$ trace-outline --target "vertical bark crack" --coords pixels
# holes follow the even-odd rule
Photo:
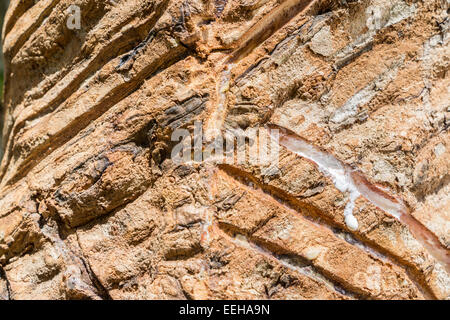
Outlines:
[[[6,283],[6,287],[7,293],[8,295],[7,300],[12,300],[12,292],[10,283],[7,276],[6,272],[2,266],[0,266],[0,279],[2,278],[4,279]]]

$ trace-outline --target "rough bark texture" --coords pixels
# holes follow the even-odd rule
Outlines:
[[[357,170],[371,183],[383,186],[386,193],[404,201],[411,215],[427,228],[447,255],[450,244],[450,190],[449,89],[448,0],[375,0],[359,1],[245,0],[63,0],[11,1],[4,23],[5,84],[4,151],[0,172],[0,299],[235,299],[449,299],[450,279],[445,263],[438,262],[404,222],[397,220],[362,196],[356,199],[354,214],[359,223],[357,230],[347,227],[343,214],[350,195],[338,189],[331,178],[314,163],[282,147],[278,171],[264,170],[250,163],[215,165],[209,162],[177,165],[171,160],[171,132],[178,127],[192,129],[194,120],[203,120],[207,133],[233,128],[261,127],[269,122],[287,129]],[[81,30],[71,30],[66,26],[69,5],[81,7]]]

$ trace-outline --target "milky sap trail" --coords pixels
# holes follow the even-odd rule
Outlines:
[[[316,163],[320,171],[332,179],[334,184],[338,190],[344,193],[348,192],[350,198],[344,210],[345,222],[349,229],[354,230],[358,230],[358,222],[352,213],[355,206],[355,201],[361,194],[360,192],[353,182],[351,175],[347,167],[331,155],[322,151],[303,140],[287,130],[287,129],[273,125],[269,125],[270,129],[269,130],[270,134],[277,129],[280,131],[279,136],[279,142],[290,151]]]
[[[333,182],[338,190],[349,193],[349,201],[344,209],[345,222],[349,229],[358,230],[358,222],[353,214],[356,198],[362,196],[378,207],[408,226],[411,232],[437,260],[441,262],[450,274],[450,252],[442,246],[436,236],[410,214],[403,202],[391,196],[380,188],[369,183],[361,173],[352,169],[329,154],[308,143],[292,132],[284,128],[275,127],[271,128],[281,129],[280,144],[295,153],[314,162],[324,174],[332,178]],[[214,110],[206,126],[205,135],[208,142],[219,135],[226,116],[226,94],[229,89],[232,69],[236,63],[298,14],[314,4],[316,0],[286,0],[266,15],[246,32],[237,42],[236,50],[220,64],[220,78],[216,87],[218,105]]]
[[[363,175],[360,171],[355,170],[340,161],[330,154],[321,150],[317,147],[310,144],[293,132],[288,129],[272,124],[266,126],[270,134],[276,130],[279,132],[279,143],[287,149],[292,152],[315,163],[321,172],[332,179],[333,183],[339,191],[349,193],[349,200],[344,211],[345,221],[350,230],[356,230],[359,224],[353,214],[356,199],[360,196],[362,196],[376,206],[406,225],[415,238],[425,247],[432,256],[444,266],[446,270],[450,273],[450,251],[445,248],[439,241],[436,235],[434,234],[410,214],[408,209],[402,201],[390,195],[379,187],[370,183]]]

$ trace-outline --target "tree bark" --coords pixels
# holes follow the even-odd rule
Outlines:
[[[280,1],[64,0],[14,1],[9,5],[4,28],[5,83],[3,129],[3,155],[0,168],[0,298],[13,299],[450,299],[449,254],[450,237],[449,154],[448,1],[373,0],[369,1],[288,0]],[[225,162],[217,157],[228,136],[236,145]],[[181,160],[179,139],[188,136],[191,148]],[[265,163],[260,156],[265,147],[273,151]]]

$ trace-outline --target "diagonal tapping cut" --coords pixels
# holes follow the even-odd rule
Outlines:
[[[246,194],[264,203],[262,208],[274,206],[282,211],[272,216],[265,216],[258,221],[248,225],[235,224],[227,218],[223,219],[219,218],[215,223],[224,231],[231,234],[241,234],[246,236],[248,240],[260,247],[274,254],[294,256],[302,260],[312,267],[325,278],[336,282],[338,286],[350,292],[357,294],[359,298],[376,297],[376,293],[363,287],[354,279],[347,278],[340,273],[338,266],[346,265],[344,269],[349,268],[354,269],[354,274],[358,274],[358,270],[364,265],[378,264],[388,266],[385,271],[389,274],[395,270],[403,270],[405,279],[409,282],[427,298],[434,299],[435,297],[423,283],[423,279],[414,274],[410,274],[403,264],[397,260],[395,256],[385,256],[383,250],[379,251],[377,247],[362,248],[336,235],[334,228],[334,223],[313,212],[310,216],[309,212],[318,210],[305,203],[299,203],[269,186],[261,183],[251,174],[229,165],[219,165],[218,175],[224,180],[238,182],[227,187]],[[328,254],[313,256],[308,249],[318,247],[327,247],[324,252],[339,251],[338,256],[330,260]],[[359,256],[360,263],[357,267],[349,263],[344,256],[352,246],[352,256]],[[290,216],[294,216],[292,222],[286,225],[280,222]],[[275,226],[283,226],[284,236],[279,236],[279,232],[271,233],[275,230],[282,230]],[[235,213],[240,212],[241,207],[235,209]],[[296,225],[292,229],[288,225]],[[318,231],[321,235],[317,239]],[[249,221],[255,221],[251,217]]]
[[[244,57],[260,44],[266,40],[278,30],[288,23],[290,21],[298,14],[311,7],[318,0],[286,0],[279,5],[278,5],[260,20],[251,27],[236,43],[236,49],[232,52],[230,56],[226,61],[226,63],[234,63]]]
[[[349,228],[355,230],[358,228],[358,223],[352,213],[354,206],[354,202],[360,195],[376,206],[407,226],[412,234],[436,260],[442,264],[450,274],[450,251],[442,245],[436,235],[413,216],[411,214],[408,208],[401,199],[391,195],[378,186],[369,182],[362,172],[353,168],[337,159],[331,154],[321,150],[317,147],[309,143],[292,131],[283,127],[273,124],[267,124],[266,127],[271,134],[276,130],[278,131],[280,144],[290,151],[313,162],[324,174],[332,178],[334,184],[340,192],[350,192],[350,200],[346,206],[344,213],[346,222]]]
[[[300,274],[318,282],[322,283],[331,290],[337,294],[341,295],[347,299],[360,299],[362,298],[367,299],[367,297],[358,293],[354,292],[342,287],[340,283],[325,274],[323,271],[319,270],[314,266],[303,261],[301,257],[295,255],[283,254],[278,254],[270,250],[268,245],[265,243],[260,243],[251,237],[248,237],[247,235],[222,228],[219,224],[216,224],[212,227],[215,233],[225,238],[237,246],[246,249],[251,250],[259,254],[272,261],[276,262],[295,273]],[[304,265],[310,269],[313,271],[307,272],[300,266],[288,261],[290,256],[301,260]]]
[[[224,237],[240,247],[254,251],[271,260],[276,262],[293,271],[314,280],[322,283],[333,291],[350,299],[359,298],[367,298],[362,294],[360,294],[351,289],[347,284],[333,278],[330,274],[318,267],[313,263],[305,259],[301,254],[295,253],[278,246],[274,243],[265,241],[257,236],[255,238],[255,233],[270,221],[279,218],[274,214],[261,221],[252,229],[248,230],[232,223],[230,224],[218,219],[212,219],[204,225],[208,228],[203,232],[207,234],[201,239],[207,239],[208,243],[213,238]],[[225,165],[217,169],[211,171],[212,179],[211,185],[209,190],[211,199],[214,199],[219,193],[218,179],[225,179],[239,183],[234,187],[241,188],[244,193],[238,199],[251,194],[272,204],[276,207],[292,213],[297,213],[293,209],[287,206],[267,193],[258,186],[250,186],[228,170],[233,168]],[[301,267],[296,263],[291,262],[288,258],[292,258],[301,262]],[[216,212],[215,206],[217,202],[213,203],[210,212]],[[306,267],[311,271],[306,273],[303,267]],[[204,240],[203,245],[207,245]]]

